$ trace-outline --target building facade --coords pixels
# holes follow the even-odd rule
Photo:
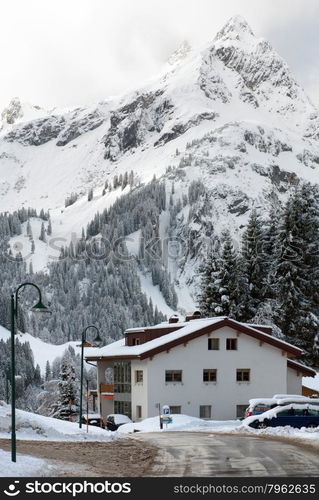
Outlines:
[[[302,394],[302,376],[315,376],[314,371],[291,359],[302,356],[302,350],[272,336],[270,327],[240,323],[225,317],[203,319],[193,316],[182,322],[174,320],[151,327],[127,330],[123,339],[97,350],[85,359],[97,362],[99,409],[104,419],[109,413],[124,413],[131,417],[134,421],[158,415],[160,406],[169,405],[172,413],[181,413],[197,417],[217,420],[232,419],[242,416],[249,399],[259,397],[270,397],[277,393]]]

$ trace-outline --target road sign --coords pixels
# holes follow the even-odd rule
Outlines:
[[[165,415],[170,415],[170,409],[168,405],[164,405],[162,408],[162,414]]]
[[[167,423],[166,424],[174,422],[173,421],[173,420],[171,416],[166,416],[168,415],[162,417],[162,419],[163,423]]]

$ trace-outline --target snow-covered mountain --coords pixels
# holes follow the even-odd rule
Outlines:
[[[14,100],[2,114],[3,125],[0,135],[0,212],[29,206],[50,210],[54,237],[70,238],[71,232],[79,234],[96,212],[110,206],[122,192],[118,190],[102,195],[104,182],[133,169],[136,183],[148,183],[155,176],[165,178],[169,192],[174,182],[173,200],[180,200],[194,180],[200,180],[209,192],[210,222],[217,232],[228,226],[236,236],[246,224],[251,207],[268,207],[276,199],[285,199],[290,189],[302,179],[318,183],[319,175],[319,114],[283,60],[265,39],[256,37],[244,18],[232,17],[215,38],[199,51],[194,51],[186,42],[171,56],[161,74],[136,91],[121,97],[108,99],[94,106],[53,113],[39,111],[41,116],[35,117],[23,112],[18,100]],[[174,236],[183,236],[186,225],[194,239],[205,231],[202,222],[190,217],[190,207],[186,204],[177,216],[178,226]],[[182,267],[169,269],[179,284],[179,297],[188,307],[192,302],[185,291],[184,284],[193,271],[187,260]],[[162,215],[160,233],[163,237],[169,233],[169,218]],[[64,201],[72,192],[79,195],[77,202],[65,209]],[[93,201],[87,202],[87,190],[94,187]]]
[[[0,129],[2,132],[10,130],[13,125],[20,123],[26,122],[37,119],[50,114],[50,111],[43,108],[37,105],[32,105],[28,103],[22,103],[18,97],[14,97],[6,108],[1,112]]]

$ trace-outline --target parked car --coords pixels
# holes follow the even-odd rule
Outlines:
[[[103,420],[99,414],[95,414],[91,413],[93,414],[88,414],[88,418],[87,419],[87,415],[82,415],[82,424],[89,425],[97,426],[100,427],[105,428],[105,425]]]
[[[260,429],[268,427],[289,426],[297,428],[306,427],[319,427],[319,405],[301,404],[291,404],[283,406],[278,406],[258,415],[251,416],[246,418],[243,423],[254,428]]]
[[[249,405],[245,411],[245,418],[253,415],[257,415],[269,410],[278,406],[284,406],[290,404],[296,403],[301,404],[306,404],[319,405],[319,399],[310,398],[305,396],[297,395],[276,395],[271,398],[257,398],[249,400]]]
[[[121,425],[128,423],[132,423],[132,421],[128,416],[121,414],[111,414],[107,416],[106,421],[106,428],[109,430],[114,431],[118,429]]]
[[[250,416],[260,414],[276,406],[277,406],[277,401],[273,398],[255,398],[249,400],[249,406],[246,408],[245,413],[245,417],[249,417]]]

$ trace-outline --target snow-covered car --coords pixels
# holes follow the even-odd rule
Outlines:
[[[87,425],[91,425],[99,427],[105,428],[105,425],[103,420],[99,414],[92,413],[87,415],[86,414],[82,416],[82,424]]]
[[[306,427],[319,427],[319,405],[314,405],[301,403],[299,404],[290,404],[282,406],[278,406],[258,415],[254,415],[246,418],[243,422],[243,424],[258,429],[262,429],[267,427],[288,426],[297,428]]]
[[[106,419],[106,428],[109,430],[114,431],[118,429],[121,425],[129,423],[132,423],[132,421],[128,416],[121,414],[109,414]]]
[[[305,404],[319,405],[319,399],[310,398],[302,395],[296,395],[282,394],[280,395],[276,395],[271,398],[257,398],[249,400],[249,405],[245,411],[245,418],[253,415],[257,415],[269,410],[278,406],[283,406],[294,403]]]
[[[245,417],[251,417],[249,416],[260,414],[276,406],[277,406],[277,401],[273,398],[255,398],[249,400],[249,406],[246,408],[245,413]]]

